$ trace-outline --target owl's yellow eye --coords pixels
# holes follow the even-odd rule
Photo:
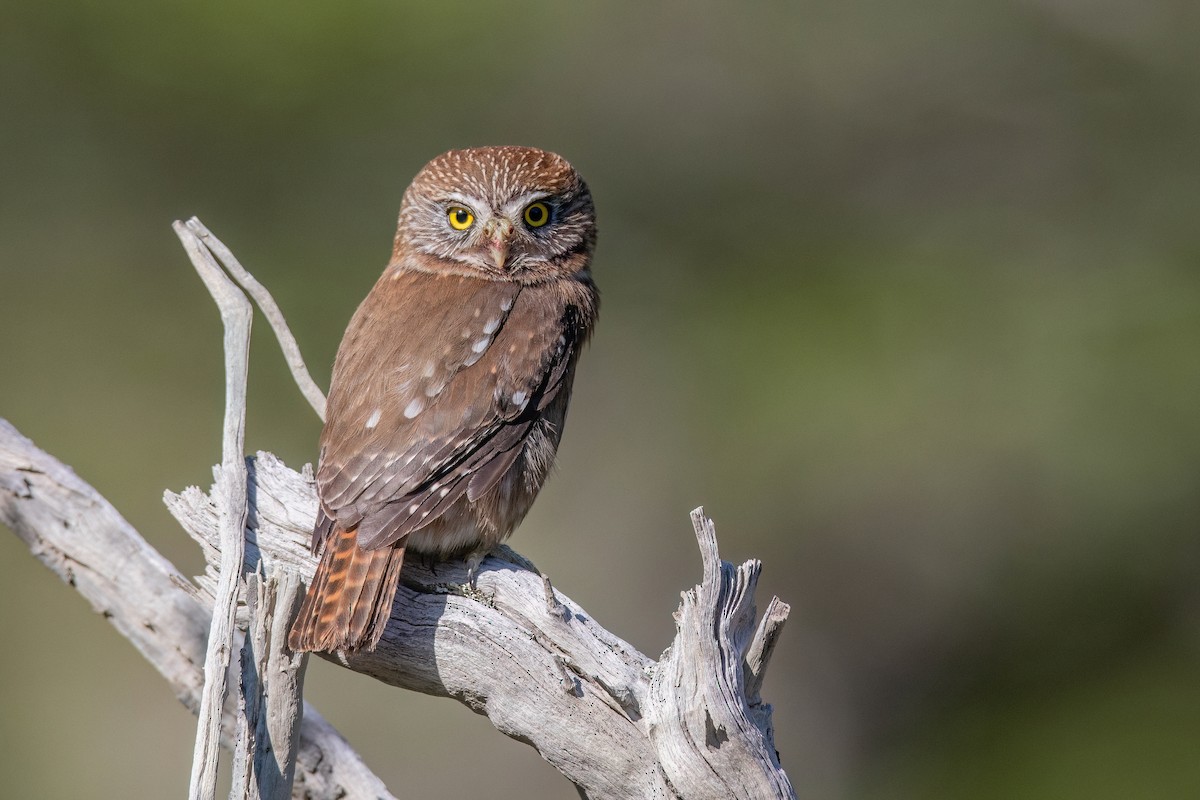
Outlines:
[[[544,226],[550,220],[550,208],[543,202],[534,202],[527,206],[524,211],[523,217],[526,224],[532,228],[536,228]]]
[[[450,207],[447,213],[449,224],[456,230],[462,231],[470,228],[474,221],[474,215],[467,209],[460,206]]]

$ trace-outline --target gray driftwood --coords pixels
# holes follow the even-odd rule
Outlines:
[[[299,386],[321,416],[325,398],[310,379],[275,302],[212,234],[194,219],[175,228],[218,304],[226,327],[227,389],[224,459],[210,494],[193,487],[165,498],[172,512],[204,551],[209,570],[192,585],[145,543],[91,487],[0,420],[0,519],[18,532],[40,558],[86,596],[167,677],[189,709],[201,712],[191,796],[212,798],[216,740],[229,747],[236,732],[233,798],[313,797],[388,798],[387,790],[315,711],[301,702],[304,658],[286,650],[285,637],[303,587],[316,567],[307,545],[317,505],[310,468],[297,474],[268,453],[259,453],[243,473],[240,452],[249,325],[248,306],[235,281],[261,304],[279,338]],[[518,554],[504,547],[483,563],[477,589],[464,590],[465,564],[440,564],[435,573],[415,559],[406,565],[388,628],[375,652],[329,658],[395,686],[457,699],[490,719],[499,731],[532,745],[587,797],[699,800],[796,797],[774,750],[770,708],[759,696],[765,669],[789,608],[775,597],[756,626],[753,594],[761,566],[755,559],[736,567],[718,558],[714,526],[699,509],[691,515],[703,562],[703,581],[682,595],[675,640],[657,663],[601,627]],[[246,634],[236,701],[228,704],[219,670],[235,645],[234,620]],[[207,682],[202,692],[199,655],[212,624]]]
[[[89,484],[17,431],[11,424],[0,418],[0,521],[26,543],[32,554],[78,592],[161,673],[179,700],[195,714],[200,704],[206,643],[212,617],[211,596],[201,591],[142,538],[134,528]],[[296,796],[324,800],[343,798],[392,798],[384,785],[363,763],[344,738],[310,706],[305,705],[296,760]],[[233,747],[234,711],[228,704],[222,719],[221,744]]]
[[[221,520],[222,561],[204,667],[205,682],[202,690],[189,790],[189,800],[215,800],[222,715],[227,696],[227,675],[235,640],[234,617],[242,581],[244,538],[247,510],[247,477],[243,457],[250,336],[253,307],[244,293],[229,278],[200,238],[182,222],[176,222],[174,227],[197,271],[218,307],[223,322],[226,381],[225,417],[223,427],[222,464],[214,470],[223,500],[220,510]],[[247,761],[252,758],[253,750],[240,746],[235,750],[240,760]],[[235,774],[240,778],[252,771],[245,764],[235,763]],[[239,724],[239,742],[249,741],[251,733]],[[238,708],[245,709],[246,703],[239,699]],[[239,723],[245,718],[239,713]]]
[[[288,631],[304,597],[304,588],[297,573],[289,570],[266,573],[261,564],[247,577],[246,590],[248,613],[246,639],[241,652],[241,689],[232,795],[249,800],[285,800],[291,795],[303,713],[302,693],[307,654],[294,653],[286,647]]]
[[[295,769],[306,655],[287,652],[283,642],[304,590],[293,571],[274,572],[260,562],[253,573],[244,575],[244,535],[248,511],[248,480],[243,451],[252,306],[248,294],[257,300],[282,346],[297,383],[320,417],[324,412],[324,396],[305,368],[294,339],[270,293],[245,270],[229,250],[195,218],[173,225],[192,263],[218,306],[224,329],[226,395],[221,465],[214,470],[220,490],[221,562],[207,651],[189,794],[190,800],[215,800],[221,718],[228,695],[226,679],[235,638],[234,620],[244,590],[249,613],[239,666],[241,679],[235,685],[237,728],[231,800],[285,800],[290,795]]]
[[[736,567],[718,558],[713,524],[698,510],[692,514],[703,557],[704,581],[683,595],[676,639],[657,663],[599,625],[581,608],[553,588],[525,559],[505,547],[483,562],[475,593],[462,589],[466,576],[463,563],[438,564],[433,571],[416,559],[407,563],[391,620],[376,652],[328,658],[397,687],[455,698],[488,717],[501,732],[532,745],[589,798],[666,798],[707,799],[795,797],[775,752],[769,708],[757,695],[772,645],[786,617],[787,606],[776,599],[757,627],[752,594],[762,565],[754,559]],[[316,504],[310,472],[296,474],[270,453],[259,453],[250,470],[252,513],[246,548],[246,566],[299,571],[307,581],[316,565],[307,548]],[[203,591],[211,592],[219,580],[218,502],[196,487],[166,497],[169,509],[202,547],[209,569],[198,581]]]

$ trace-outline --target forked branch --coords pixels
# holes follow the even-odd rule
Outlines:
[[[198,273],[218,306],[224,329],[226,388],[221,465],[214,470],[225,501],[220,508],[222,554],[221,579],[217,588],[204,668],[205,681],[198,715],[198,724],[189,789],[189,800],[215,800],[221,721],[227,693],[226,678],[234,643],[234,620],[242,574],[245,523],[247,514],[246,471],[243,460],[250,333],[253,310],[245,295],[227,277],[209,251],[183,223],[176,222],[174,228]]]

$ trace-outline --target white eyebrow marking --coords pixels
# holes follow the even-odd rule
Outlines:
[[[543,200],[552,197],[552,193],[544,191],[527,192],[505,203],[502,207],[503,211],[514,216],[529,204],[536,201]]]
[[[372,413],[368,419],[365,426],[368,429],[375,429],[381,418],[381,408],[376,408]]]
[[[480,204],[479,198],[453,191],[446,193],[445,198],[457,204],[465,206],[470,210],[474,212]]]

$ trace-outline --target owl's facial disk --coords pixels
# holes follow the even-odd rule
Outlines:
[[[476,150],[453,151],[432,161],[414,180],[402,207],[394,262],[423,271],[444,271],[487,278],[532,282],[570,276],[587,269],[594,243],[595,230],[592,201],[586,185],[562,158],[528,148],[482,148]]]

